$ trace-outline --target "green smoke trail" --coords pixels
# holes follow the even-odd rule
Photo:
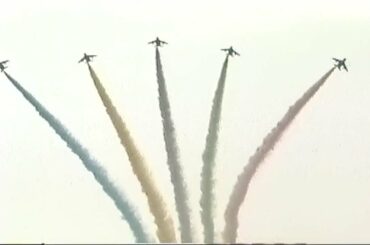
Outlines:
[[[218,84],[214,97],[210,117],[208,132],[206,139],[206,145],[202,156],[203,162],[201,177],[201,197],[200,201],[201,211],[201,218],[203,225],[204,229],[204,233],[205,243],[214,243],[214,222],[213,218],[214,214],[214,174],[215,160],[217,149],[217,144],[223,97],[228,63],[228,56],[226,56],[222,69]]]

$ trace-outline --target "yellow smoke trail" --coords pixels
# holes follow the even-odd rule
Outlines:
[[[296,101],[294,105],[292,105],[283,117],[264,139],[262,144],[250,158],[248,164],[244,167],[243,172],[239,175],[229,200],[225,213],[224,212],[225,225],[223,233],[223,238],[225,243],[235,243],[237,234],[238,224],[238,213],[247,193],[249,185],[252,179],[259,167],[263,162],[266,157],[280,139],[285,131],[293,121],[298,114],[325,82],[335,69],[335,67],[333,67],[317,82],[306,91],[301,98]]]
[[[118,113],[111,100],[100,81],[92,67],[88,63],[88,67],[96,88],[110,118],[115,128],[122,145],[126,151],[134,173],[137,177],[141,185],[143,192],[146,194],[150,210],[154,216],[157,227],[157,235],[160,242],[171,243],[176,243],[176,236],[173,221],[167,210],[167,206],[152,177],[143,158],[134,142],[126,125]]]

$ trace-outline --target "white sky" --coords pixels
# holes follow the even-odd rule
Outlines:
[[[290,105],[313,83],[332,67],[331,57],[347,57],[349,72],[336,72],[302,112],[270,155],[254,179],[241,211],[238,242],[368,242],[370,221],[370,160],[368,156],[370,141],[370,116],[368,112],[370,83],[369,63],[370,55],[370,1],[292,1],[124,1],[102,0],[58,1],[0,0],[0,59],[10,59],[8,72],[27,89],[71,130],[102,164],[133,201],[148,228],[154,233],[153,219],[113,128],[96,92],[85,65],[76,63],[84,51],[98,55],[94,67],[128,125],[147,160],[175,215],[173,196],[166,161],[158,103],[153,48],[146,43],[158,36],[170,43],[161,52],[174,120],[176,124],[182,160],[190,194],[195,236],[201,241],[201,227],[199,213],[201,154],[203,150],[212,99],[224,57],[219,49],[233,45],[242,56],[230,61],[224,100],[217,163],[217,234],[223,230],[223,212],[236,177],[262,139],[282,116]],[[78,159],[9,82],[2,75],[0,86],[1,113],[0,130],[0,242],[69,242],[86,243],[131,242],[134,237],[111,201]]]

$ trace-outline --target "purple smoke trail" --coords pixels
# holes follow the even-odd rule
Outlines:
[[[163,71],[159,51],[157,46],[156,51],[156,59],[157,77],[159,97],[159,105],[162,117],[163,131],[167,156],[167,162],[169,169],[172,183],[174,188],[175,200],[177,210],[179,218],[181,234],[181,239],[183,243],[190,243],[193,241],[191,228],[190,215],[188,200],[188,196],[181,166],[179,160],[179,152],[176,140],[176,135],[173,120],[172,120],[170,107]]]
[[[335,69],[335,67],[333,67],[317,82],[306,91],[301,98],[297,100],[295,104],[289,108],[289,109],[283,117],[264,139],[262,144],[250,158],[248,163],[244,168],[243,172],[239,175],[229,200],[226,210],[224,214],[225,224],[223,235],[224,242],[229,243],[235,243],[237,234],[238,224],[238,215],[241,205],[244,200],[250,183],[258,168],[271,150],[279,140],[285,131],[297,115],[306,104],[315,94],[325,82]]]

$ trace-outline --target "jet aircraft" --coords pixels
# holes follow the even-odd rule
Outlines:
[[[337,62],[337,64],[335,64],[336,68],[337,66],[340,71],[342,66],[348,73],[348,70],[345,63],[346,59],[345,57],[343,60],[342,60],[335,58],[332,59],[336,62]]]
[[[240,54],[234,50],[232,46],[231,47],[227,49],[226,48],[224,49],[220,49],[223,51],[227,52],[228,54],[229,55],[233,57],[235,55],[241,56],[240,55]]]
[[[0,67],[2,73],[3,71],[8,67],[4,65],[9,62],[9,60],[5,60],[0,62]]]
[[[147,43],[150,44],[154,44],[157,46],[155,47],[160,47],[164,44],[169,44],[166,42],[161,40],[157,37],[156,39],[150,42]]]
[[[83,58],[80,59],[79,62],[80,63],[84,61],[86,61],[88,64],[91,60],[92,61],[93,58],[97,56],[95,55],[88,55],[85,53],[84,52]]]

